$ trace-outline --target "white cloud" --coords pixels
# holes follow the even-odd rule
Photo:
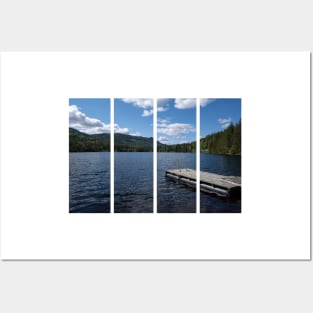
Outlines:
[[[192,98],[180,98],[182,99],[176,98],[175,101],[174,107],[178,109],[184,109],[195,108],[196,106],[196,99]]]
[[[125,134],[129,134],[129,129],[127,128],[121,128],[118,124],[114,124],[114,132],[117,133]]]
[[[110,124],[106,124],[102,122],[98,119],[88,117],[86,114],[82,113],[76,105],[70,105],[69,108],[69,126],[78,130],[85,133],[90,134],[109,133],[110,131]]]
[[[163,106],[158,106],[157,111],[158,112],[163,112],[168,110],[168,106],[164,107],[166,106],[161,107]]]
[[[185,135],[195,131],[195,129],[193,125],[184,123],[170,123],[170,121],[171,120],[158,118],[157,121],[157,129],[158,133],[167,135],[168,136],[176,137],[177,138],[184,139],[187,137],[183,135]]]
[[[207,105],[212,103],[217,99],[206,99],[202,98],[204,99],[200,99],[200,106],[203,107],[207,106]]]
[[[69,108],[69,127],[74,128],[80,131],[88,134],[92,134],[109,133],[110,131],[110,124],[106,124],[101,121],[98,119],[88,117],[85,113],[81,112],[77,106],[75,105],[70,105]],[[120,128],[118,124],[114,124],[114,131],[118,133],[122,133],[126,134],[130,132],[129,131],[128,128]]]
[[[218,121],[220,124],[228,123],[231,122],[231,118],[219,118]]]
[[[122,98],[121,100],[126,103],[128,103],[132,104],[136,107],[140,108],[144,110],[141,116],[145,117],[153,115],[153,99],[135,98]]]
[[[162,136],[161,135],[158,139],[159,142],[163,144],[168,144],[169,143],[169,139],[166,137]]]
[[[163,119],[159,118],[157,119],[158,125],[158,126],[164,124],[168,124],[171,122],[167,119]]]
[[[145,117],[153,115],[153,109],[147,110],[145,109],[142,114],[143,117]]]
[[[220,126],[224,129],[225,129],[229,126],[230,126],[231,123],[226,123]]]
[[[141,116],[145,117],[152,116],[154,112],[153,111],[153,99],[130,98],[122,98],[121,100],[127,103],[133,104],[136,107],[143,109],[142,115]],[[158,99],[157,111],[159,112],[163,112],[168,110],[168,99]]]
[[[181,138],[183,134],[188,134],[195,131],[194,127],[190,124],[180,123],[173,123],[171,124],[167,122],[163,123],[158,123],[158,132],[159,134],[163,134],[169,136],[178,137],[176,138]]]
[[[144,109],[148,109],[153,107],[153,99],[149,99],[135,98],[122,98],[121,100],[127,103],[130,103],[137,107]]]
[[[222,128],[224,129],[226,128],[231,124],[232,120],[230,117],[228,118],[219,118],[218,121]]]

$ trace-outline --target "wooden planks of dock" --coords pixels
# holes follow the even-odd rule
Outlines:
[[[214,194],[221,197],[237,199],[241,199],[241,177],[235,176],[227,176],[201,171],[200,172],[200,190],[205,193]],[[183,169],[171,169],[166,171],[166,177],[173,180],[177,182],[191,187],[196,189],[196,181],[197,179],[195,170],[187,168]]]

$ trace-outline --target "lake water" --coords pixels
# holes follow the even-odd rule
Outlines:
[[[110,213],[110,152],[76,152],[74,153],[69,153],[69,209],[71,213]]]
[[[194,190],[183,185],[181,185],[165,177],[166,170],[171,169],[187,168],[196,169],[196,154],[192,153],[165,153],[157,152],[157,179],[158,185],[157,189],[158,193],[157,195],[158,213],[192,213],[196,212],[196,194]]]
[[[110,213],[110,152],[85,152],[83,153],[69,153],[69,209],[71,213]],[[132,153],[115,152],[115,161],[114,186],[115,190],[114,205],[116,213],[153,213],[153,153],[147,152]],[[185,168],[196,169],[196,153],[163,153],[157,152],[157,159],[157,201],[159,213],[196,213],[196,194],[194,190],[170,180],[165,177],[166,169]],[[200,158],[200,166],[201,170],[219,174],[241,176],[241,156],[226,156],[201,153]],[[241,201],[231,201],[200,193],[200,213],[241,213]]]
[[[216,155],[212,154],[200,153],[200,170],[228,176],[241,176],[241,156]],[[227,200],[205,194],[201,192],[200,195],[200,213],[241,213],[241,200]]]
[[[117,213],[153,213],[153,152],[114,152],[114,194],[115,192],[114,201],[114,211]]]

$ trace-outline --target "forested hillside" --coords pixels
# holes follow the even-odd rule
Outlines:
[[[153,139],[151,136],[150,138],[138,136],[134,136],[123,134],[116,133],[114,137],[114,150],[117,152],[152,152],[153,150]]]
[[[97,134],[91,135],[84,133],[72,128],[69,128],[69,152],[91,152],[110,151],[110,134],[105,133],[101,134]],[[120,152],[153,152],[153,138],[148,138],[144,137],[127,135],[123,134],[115,134],[114,140],[115,142],[115,151]]]
[[[200,140],[200,151],[215,154],[220,154],[241,155],[241,121],[235,125],[231,124],[225,130],[208,135]],[[70,128],[69,131],[69,152],[87,152],[110,151],[110,134],[101,134],[89,135]],[[114,147],[116,152],[153,152],[153,137],[149,138],[122,134],[115,134],[114,139],[115,143]],[[170,145],[162,144],[158,141],[158,152],[187,152],[196,153],[196,142]]]
[[[222,154],[241,155],[241,120],[235,125],[232,124],[222,131],[208,135],[200,140],[200,148],[201,152],[204,152],[216,154]]]
[[[69,128],[69,151],[72,152],[91,152],[110,151],[110,135],[108,134],[97,134],[91,135],[83,133],[75,129],[71,128]]]
[[[200,140],[200,151],[215,154],[220,154],[241,155],[241,121],[235,125],[232,124],[225,129],[225,130],[208,135]],[[195,141],[190,143],[171,145],[158,145],[158,152],[196,152],[196,145]]]

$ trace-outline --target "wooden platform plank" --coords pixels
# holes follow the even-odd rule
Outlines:
[[[241,198],[241,177],[235,176],[228,176],[220,175],[212,173],[200,171],[200,190],[207,193],[213,193],[219,196],[226,197],[230,197]],[[183,184],[195,187],[196,185],[196,171],[192,169],[184,168],[186,169],[171,169],[166,171],[166,176],[171,179],[175,180]]]
[[[241,185],[241,177],[233,176],[225,176],[207,172],[200,171],[200,183],[211,184],[209,185],[214,185],[225,188],[226,189],[231,189],[234,187],[240,187]],[[186,169],[173,169],[165,171],[167,172],[167,173],[175,175],[179,177],[184,177],[189,179],[196,180],[196,171],[192,169],[184,168]]]

